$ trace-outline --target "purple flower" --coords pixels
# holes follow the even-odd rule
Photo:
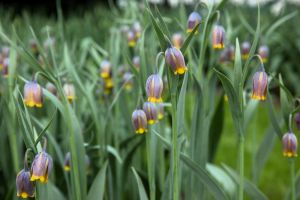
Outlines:
[[[163,87],[163,82],[159,74],[154,74],[150,76],[149,76],[146,82],[146,92],[148,97],[148,101],[150,102],[157,103],[162,102],[161,93],[162,95]]]
[[[300,130],[300,112],[299,112],[295,114],[295,121],[297,129]]]
[[[286,133],[285,133],[282,139],[282,141],[283,155],[286,157],[297,157],[297,139],[294,133],[290,132]]]
[[[65,83],[63,87],[64,93],[67,98],[69,102],[71,102],[76,98],[75,89],[74,85],[70,83]]]
[[[269,47],[267,45],[263,45],[259,47],[258,52],[258,53],[262,59],[263,63],[264,63],[268,62],[269,52]]]
[[[23,198],[34,197],[35,195],[35,183],[30,181],[30,172],[24,169],[18,173],[18,174],[16,178],[16,185],[17,193],[17,197]]]
[[[112,74],[112,71],[111,64],[108,60],[104,60],[101,62],[100,69],[100,75],[103,79],[110,78]]]
[[[172,44],[173,44],[175,48],[180,49],[182,47],[183,43],[183,37],[181,33],[174,33],[172,36]]]
[[[188,32],[192,32],[193,28],[194,29],[200,22],[201,24],[202,18],[199,13],[194,11],[194,12],[191,13],[188,18],[188,23],[187,21],[188,25],[187,32],[190,33]],[[198,31],[197,29],[196,34]]]
[[[244,60],[248,59],[250,51],[251,46],[250,42],[246,41],[242,43],[241,49],[242,59]]]
[[[26,106],[31,107],[42,107],[43,99],[43,93],[42,89],[39,84],[35,81],[29,81],[31,82],[27,82],[24,87],[24,102]]]
[[[268,77],[266,73],[263,71],[259,71],[255,73],[253,77],[253,84],[252,99],[261,100],[266,100],[267,94],[268,81]]]
[[[132,123],[136,133],[138,134],[142,134],[146,132],[147,132],[147,119],[146,115],[144,111],[140,109],[136,109],[132,114]]]
[[[225,36],[225,31],[223,27],[224,26],[219,25],[215,25],[213,29],[212,36],[212,44],[214,49],[222,49],[224,48]]]
[[[30,172],[31,177],[30,179],[31,181],[35,181],[37,180],[43,183],[45,183],[48,181],[48,177],[51,171],[53,166],[53,162],[51,156],[43,150],[44,151],[42,151],[36,155],[33,161]]]
[[[179,74],[180,75],[184,74],[187,69],[184,58],[180,50],[174,47],[169,47],[165,52],[165,56],[166,62],[171,68],[175,75]]]
[[[146,115],[148,124],[153,124],[157,121],[158,115],[157,108],[155,104],[150,102],[145,102],[143,106],[143,109]]]

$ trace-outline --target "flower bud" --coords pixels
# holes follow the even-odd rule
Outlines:
[[[269,49],[267,45],[263,45],[259,47],[258,53],[262,59],[263,63],[269,62],[268,61],[269,53]]]
[[[148,124],[153,124],[157,121],[158,115],[157,108],[155,104],[151,102],[145,102],[143,106],[143,109],[146,115]]]
[[[53,166],[53,162],[51,156],[44,150],[41,151],[41,152],[36,155],[33,161],[30,172],[31,177],[30,180],[33,181],[39,181],[42,183],[47,183],[49,174],[50,174]]]
[[[219,25],[215,25],[213,29],[212,36],[212,44],[214,49],[220,49],[224,48],[225,36],[225,31],[223,27],[224,26]]]
[[[140,64],[140,57],[138,56],[134,56],[132,60],[133,64],[137,70],[139,70],[141,65]]]
[[[35,81],[29,81],[31,82],[27,82],[24,87],[24,102],[26,106],[31,107],[42,107],[43,101],[43,93],[42,89],[39,84]]]
[[[146,115],[144,111],[140,109],[136,109],[132,114],[132,120],[133,126],[135,130],[136,133],[138,134],[142,134],[146,132],[147,132],[147,119]]]
[[[55,85],[50,82],[47,82],[46,87],[47,90],[55,96],[56,96],[57,92]]]
[[[297,139],[294,133],[290,132],[286,133],[285,133],[282,139],[282,141],[283,155],[286,157],[297,157]]]
[[[108,60],[104,60],[101,62],[100,75],[101,77],[105,79],[111,77],[112,73],[111,64]]]
[[[179,74],[180,75],[185,73],[186,70],[187,72],[187,67],[186,67],[184,58],[180,50],[174,47],[168,47],[166,51],[165,52],[165,56],[166,62],[171,68],[175,75]]]
[[[17,197],[24,198],[24,199],[30,197],[34,197],[35,195],[35,186],[34,182],[31,182],[30,179],[30,172],[24,169],[18,173],[18,174],[16,178],[16,185],[17,193]]]
[[[194,12],[191,13],[188,18],[188,26],[187,30],[188,34],[190,31],[191,33],[193,29],[200,23],[201,23],[202,19],[199,13],[194,11]],[[198,30],[195,32],[198,33]]]
[[[146,82],[146,92],[148,97],[148,101],[150,102],[157,103],[162,102],[161,93],[162,95],[163,87],[163,82],[159,74],[154,74],[150,76],[149,76]]]
[[[253,84],[252,99],[261,100],[266,100],[267,94],[268,81],[268,77],[266,73],[263,71],[259,71],[255,73],[253,77]]]
[[[136,40],[135,33],[132,31],[128,31],[127,34],[127,39],[129,48],[130,47],[134,47],[136,44]]]
[[[300,112],[299,112],[295,114],[295,121],[297,129],[300,131]]]
[[[172,43],[175,48],[180,49],[182,47],[183,43],[183,37],[181,33],[174,33],[172,37]]]
[[[4,78],[8,77],[9,73],[9,58],[4,58],[2,66],[2,73],[3,77],[6,77]]]
[[[63,87],[64,93],[67,98],[69,102],[71,102],[76,98],[75,89],[74,85],[70,83],[65,83]]]
[[[242,43],[241,51],[242,57],[243,61],[244,60],[248,59],[250,51],[251,45],[248,41],[246,41]]]

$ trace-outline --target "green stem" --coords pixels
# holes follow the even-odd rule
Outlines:
[[[295,184],[295,163],[293,157],[290,161],[290,166],[291,182],[291,200],[296,200]]]
[[[152,153],[155,150],[151,149],[151,133],[152,135],[151,131],[151,127],[149,128],[149,132],[146,136],[147,155],[148,175],[149,182],[150,196],[150,200],[155,200],[155,176],[154,161],[152,158],[153,158]]]
[[[244,184],[244,136],[242,135],[240,135],[239,140],[239,178],[240,176],[239,183],[239,200],[243,200]]]
[[[179,183],[178,176],[179,178],[178,169],[178,162],[179,158],[178,155],[178,151],[177,144],[178,146],[177,133],[177,124],[176,101],[176,92],[172,94],[171,93],[172,111],[172,163],[172,172],[173,182],[170,183],[173,185],[173,200],[178,200],[179,198]]]

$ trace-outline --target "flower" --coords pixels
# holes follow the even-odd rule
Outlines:
[[[248,59],[251,46],[250,42],[246,41],[242,43],[241,49],[242,59],[244,60]]]
[[[74,85],[70,83],[65,83],[63,87],[64,93],[67,98],[69,102],[71,102],[76,98],[75,89]]]
[[[175,48],[180,49],[182,47],[183,43],[183,37],[181,33],[174,33],[172,36],[172,44],[173,44]]]
[[[111,69],[111,63],[107,60],[103,60],[101,63],[100,72],[100,76],[105,79],[111,77],[112,70]]]
[[[164,106],[161,102],[158,106],[158,118],[159,120],[163,119],[164,115]]]
[[[30,172],[30,181],[35,181],[37,180],[41,182],[42,183],[47,183],[48,179],[48,177],[51,171],[53,166],[53,162],[51,156],[44,150],[41,151],[41,152],[36,155],[33,161]]]
[[[146,115],[148,124],[153,124],[157,121],[158,115],[157,108],[155,104],[151,102],[145,102],[143,106],[143,109]]]
[[[70,171],[71,169],[71,156],[70,152],[67,152],[66,156],[65,154],[64,167],[65,172],[66,171]]]
[[[136,69],[139,70],[140,68],[140,57],[138,56],[134,56],[132,60],[132,62]]]
[[[269,49],[267,45],[263,45],[259,47],[258,52],[258,53],[262,59],[263,63],[269,62],[268,61],[269,53]]]
[[[9,73],[9,58],[4,58],[2,64],[2,74],[5,78],[8,77]]]
[[[187,67],[186,67],[184,58],[180,50],[172,46],[173,47],[168,47],[166,51],[165,52],[165,56],[166,62],[171,68],[175,75],[179,74],[180,75],[185,73],[186,70],[187,72]]]
[[[142,134],[146,132],[147,132],[147,119],[146,115],[144,111],[140,109],[136,109],[132,114],[132,120],[133,126],[135,130],[136,133],[138,134]]]
[[[154,74],[150,76],[149,76],[146,82],[146,92],[148,97],[148,101],[150,102],[157,103],[162,102],[161,93],[162,95],[163,87],[163,82],[159,74]]]
[[[135,37],[136,39],[140,38],[142,32],[142,28],[139,22],[137,21],[133,23],[132,27],[133,33],[134,31]]]
[[[212,44],[214,49],[220,49],[224,48],[225,35],[225,31],[223,27],[224,26],[219,25],[215,25],[213,29],[212,36]]]
[[[125,74],[124,72],[123,78],[123,82],[125,86],[125,89],[128,90],[128,91],[132,89],[133,85],[133,81],[132,79],[133,75],[131,73],[127,72]]]
[[[297,129],[300,130],[300,112],[299,112],[295,114],[295,121]]]
[[[202,18],[201,17],[199,13],[194,11],[194,12],[191,13],[188,18],[188,26],[187,30],[188,34],[190,31],[191,33],[193,29],[200,23],[201,23]],[[198,33],[198,30],[195,32]]]
[[[26,106],[31,107],[42,107],[43,99],[43,93],[42,89],[39,84],[35,81],[29,81],[31,82],[27,82],[24,87],[24,102]]]
[[[50,82],[47,82],[46,87],[46,89],[50,92],[55,96],[56,96],[57,92],[55,85]]]
[[[134,47],[136,44],[136,40],[135,33],[132,31],[128,31],[127,34],[127,39],[129,48],[130,47]]]
[[[34,182],[31,182],[30,179],[30,173],[28,170],[22,169],[18,174],[16,178],[16,185],[17,193],[17,197],[23,198],[34,197],[35,195],[35,186]]]
[[[261,100],[266,100],[267,92],[268,80],[268,78],[267,74],[263,71],[259,71],[255,73],[253,77],[253,86],[252,99]]]
[[[39,52],[37,42],[33,39],[31,40],[30,41],[31,52],[36,56],[38,56]]]
[[[282,138],[283,155],[286,157],[297,157],[297,139],[294,133],[290,132],[287,133],[286,132]]]

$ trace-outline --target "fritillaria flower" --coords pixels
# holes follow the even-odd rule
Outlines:
[[[133,23],[132,27],[133,33],[134,31],[135,37],[136,39],[140,38],[142,32],[142,28],[139,22],[137,21]]]
[[[147,119],[146,115],[144,111],[140,109],[136,109],[132,114],[132,123],[136,133],[138,134],[142,134],[146,132],[147,132]]]
[[[55,85],[50,82],[47,82],[46,86],[45,86],[47,90],[55,96],[56,96],[57,92]]]
[[[64,165],[64,170],[66,171],[70,171],[71,169],[71,155],[69,151],[65,156]]]
[[[37,42],[33,39],[31,40],[30,41],[31,52],[36,56],[39,54]]]
[[[181,33],[174,33],[172,36],[172,43],[175,48],[180,49],[182,47],[183,43],[183,37]]]
[[[46,152],[44,148],[41,152],[36,155],[33,161],[30,172],[31,177],[30,180],[33,181],[39,181],[42,183],[47,183],[49,174],[50,174],[53,166],[53,162],[51,156],[47,153]]]
[[[3,77],[6,77],[4,78],[8,77],[9,73],[9,58],[5,58],[3,59],[2,68],[2,73]]]
[[[215,25],[213,29],[212,36],[212,44],[214,49],[222,49],[224,48],[225,36],[225,31],[223,27],[224,26],[219,25]]]
[[[101,62],[100,69],[100,76],[105,79],[111,77],[112,70],[111,65],[111,64],[108,60],[104,60]]]
[[[268,77],[265,71],[264,70],[260,70],[255,73],[253,77],[253,84],[252,99],[261,100],[266,100],[267,95],[268,81]]]
[[[187,32],[190,33],[188,32],[192,32],[192,31],[197,25],[201,23],[202,18],[199,13],[194,11],[194,12],[191,13],[188,18],[188,23],[187,21],[188,25]],[[196,34],[198,31],[197,29]]]
[[[31,107],[42,107],[43,101],[43,93],[42,89],[39,84],[35,81],[29,81],[31,82],[27,82],[24,87],[24,102],[26,106]]]
[[[161,93],[162,95],[163,87],[163,82],[159,74],[154,74],[150,76],[149,76],[146,82],[146,92],[148,97],[148,101],[150,102],[157,103],[162,102]]]
[[[127,39],[129,48],[130,47],[134,47],[136,44],[136,37],[134,32],[132,31],[128,31],[127,34]]]
[[[263,45],[259,47],[258,52],[258,53],[262,59],[263,63],[264,63],[268,62],[269,52],[269,47],[267,45]]]
[[[174,47],[168,47],[166,51],[165,52],[165,56],[166,62],[171,68],[175,75],[179,74],[180,75],[185,73],[186,70],[187,72],[187,67],[186,67],[184,58],[180,50]]]
[[[76,98],[75,89],[74,85],[70,83],[65,83],[63,87],[64,93],[67,98],[69,102],[71,102]]]
[[[153,124],[157,121],[158,115],[157,108],[155,104],[151,102],[145,102],[143,106],[143,109],[146,115],[148,124]]]
[[[114,85],[113,80],[112,78],[106,78],[108,79],[104,79],[104,82],[103,87],[104,85],[104,90],[105,94],[110,94]]]
[[[134,56],[132,60],[133,64],[138,71],[140,68],[140,57],[138,56]]]
[[[241,49],[242,59],[244,60],[248,59],[250,51],[251,46],[250,42],[246,41],[242,43]]]
[[[294,133],[290,132],[286,133],[285,133],[282,139],[282,141],[283,155],[286,157],[297,157],[297,139]]]
[[[297,129],[300,130],[300,112],[299,112],[295,114],[295,121]]]
[[[18,173],[18,174],[16,178],[16,185],[17,193],[17,197],[23,198],[34,197],[35,195],[35,183],[31,181],[30,180],[30,173],[28,170],[24,169]]]

